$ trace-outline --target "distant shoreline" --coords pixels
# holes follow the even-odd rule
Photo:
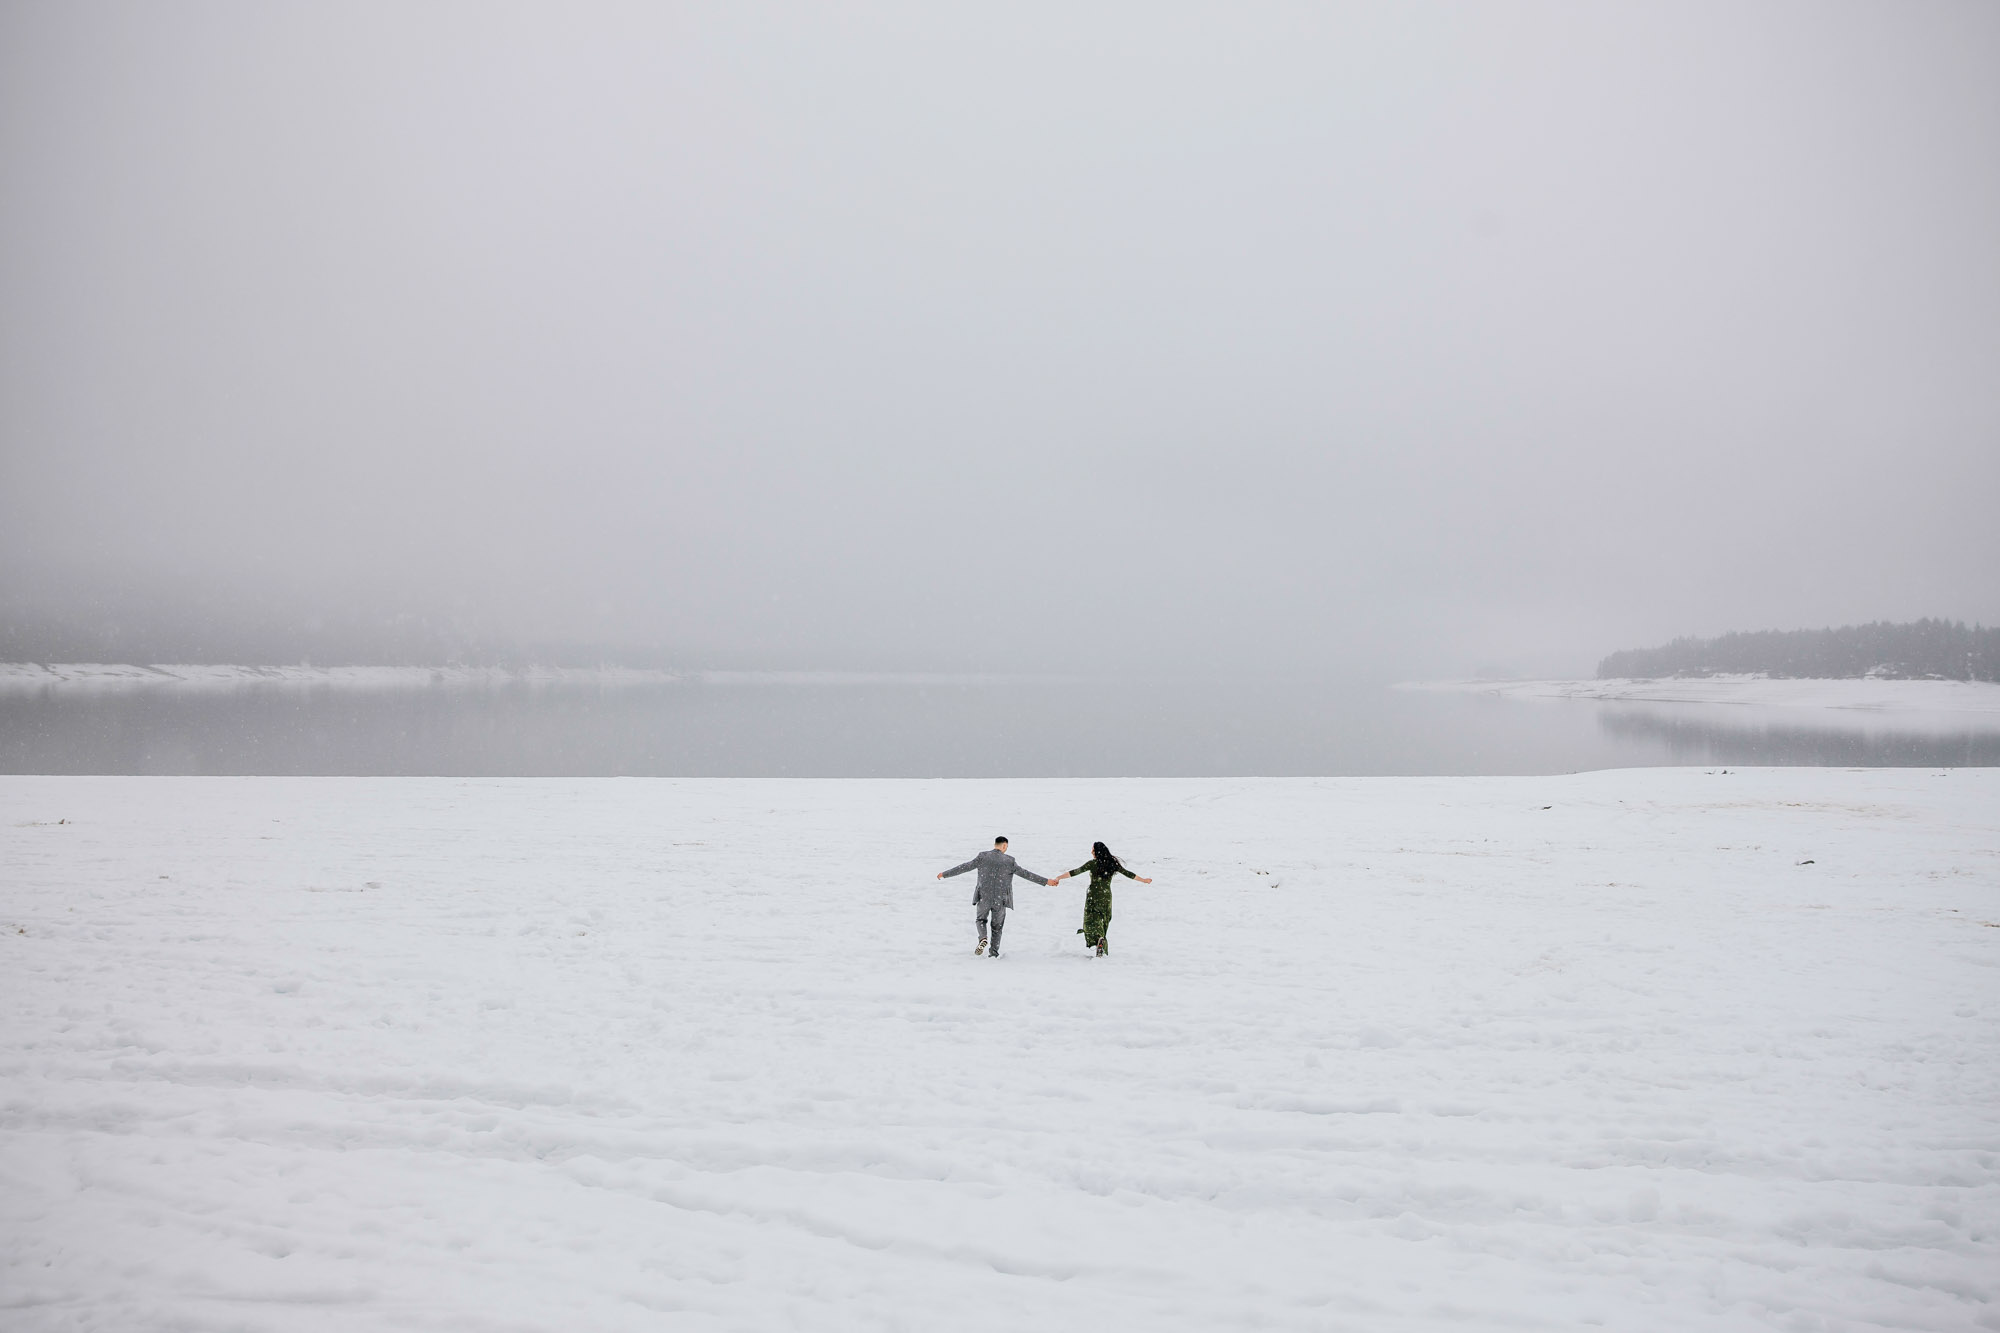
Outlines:
[[[18,693],[51,690],[69,692],[183,690],[216,690],[255,687],[373,690],[412,690],[433,688],[580,687],[617,688],[675,686],[785,685],[830,687],[884,685],[978,685],[1013,681],[1054,682],[1073,678],[1053,675],[770,671],[674,671],[650,668],[343,666],[255,666],[218,664],[0,663],[0,692]]]

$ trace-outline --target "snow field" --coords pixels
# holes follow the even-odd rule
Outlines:
[[[0,1328],[13,1329],[1872,1329],[2000,1328],[2000,773],[1637,770],[1527,779],[917,781],[0,778]],[[971,879],[933,880],[1000,834],[1041,874],[1074,867],[1101,836],[1155,885],[1119,881],[1109,959],[1084,956],[1080,883],[1018,887],[1002,960],[972,957]]]

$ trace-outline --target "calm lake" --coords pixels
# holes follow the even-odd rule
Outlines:
[[[0,692],[0,772],[94,774],[582,776],[1218,776],[1530,774],[1655,765],[2000,766],[2000,731],[1835,716],[1840,710],[1495,698],[1479,695],[1398,691],[1379,685],[1198,681],[871,680],[853,682],[455,685],[372,689],[255,685],[219,689],[15,690]]]

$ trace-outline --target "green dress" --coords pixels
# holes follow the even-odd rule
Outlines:
[[[1084,907],[1084,924],[1078,933],[1084,934],[1086,945],[1109,951],[1106,936],[1112,915],[1112,872],[1101,870],[1094,858],[1068,873],[1071,876],[1081,876],[1088,872],[1090,880]],[[1120,865],[1115,872],[1137,879],[1136,873]]]

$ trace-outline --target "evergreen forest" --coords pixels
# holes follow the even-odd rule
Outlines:
[[[1710,639],[1683,637],[1657,648],[1616,651],[1598,663],[1598,678],[1657,678],[1759,673],[1780,678],[1878,678],[2000,681],[2000,630],[1937,619],[1924,619],[1898,625],[1885,622],[1812,630],[1731,633]]]

